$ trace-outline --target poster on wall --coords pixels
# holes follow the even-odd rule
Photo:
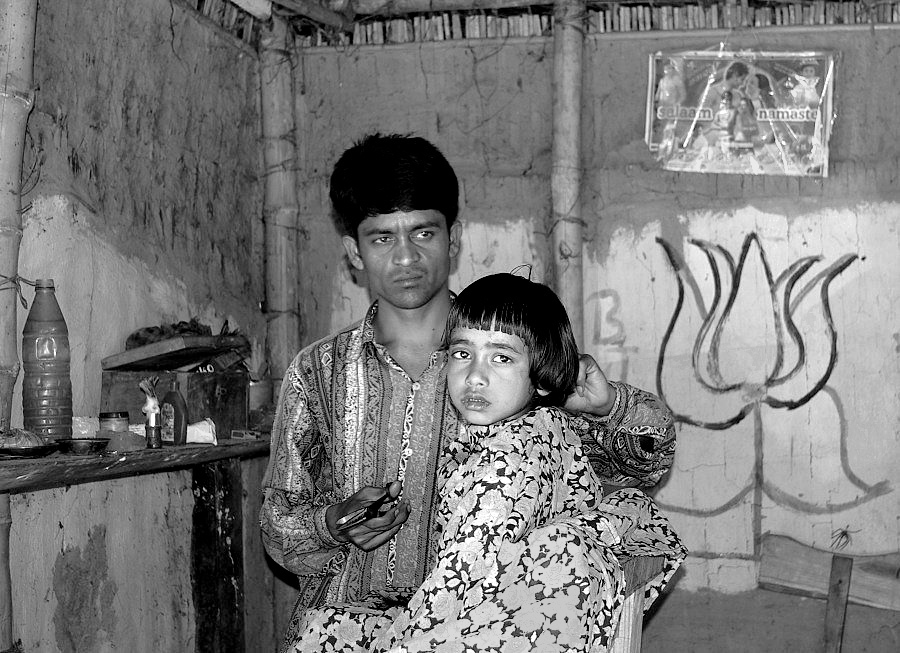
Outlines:
[[[708,50],[701,51],[659,52],[650,55],[645,140],[665,170],[716,173],[828,177],[829,143],[833,118],[832,98],[835,70],[834,53],[824,51],[770,52]]]

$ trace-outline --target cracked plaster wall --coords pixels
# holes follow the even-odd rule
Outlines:
[[[38,8],[35,44],[35,106],[29,118],[23,176],[23,233],[18,272],[26,278],[55,278],[58,298],[70,331],[74,415],[96,416],[100,401],[100,359],[123,350],[126,336],[139,327],[177,322],[196,316],[218,333],[225,321],[262,345],[266,327],[257,307],[263,291],[258,78],[256,54],[232,42],[173,1],[130,3],[89,0],[79,3],[44,3]],[[21,424],[21,402],[18,393],[14,399],[13,424]],[[28,311],[19,309],[20,328]]]

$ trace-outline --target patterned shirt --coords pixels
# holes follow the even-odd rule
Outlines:
[[[451,463],[445,446],[459,436],[462,427],[446,392],[446,351],[435,351],[421,377],[414,382],[375,339],[374,322],[378,303],[373,304],[362,321],[306,347],[294,359],[285,374],[272,433],[270,459],[263,482],[264,498],[260,519],[264,545],[271,558],[300,578],[299,606],[357,600],[372,593],[409,595],[421,584],[434,560],[440,536],[433,519],[439,504],[438,469]],[[609,416],[573,415],[571,425],[582,439],[584,450],[602,480],[617,485],[654,485],[669,468],[674,455],[675,434],[671,412],[653,395],[621,383],[610,382],[617,395]],[[396,479],[403,481],[403,495],[410,500],[411,513],[403,527],[389,543],[369,553],[332,538],[325,524],[325,510],[366,485],[381,486]],[[655,441],[652,454],[641,448],[639,435]]]

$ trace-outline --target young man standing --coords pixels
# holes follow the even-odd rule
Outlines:
[[[445,352],[440,348],[452,297],[448,283],[451,261],[459,252],[458,181],[449,163],[431,143],[418,137],[374,134],[365,138],[341,155],[331,178],[331,201],[344,233],[342,242],[352,267],[364,273],[373,303],[363,320],[301,350],[286,372],[273,427],[270,460],[265,477],[261,525],[264,544],[271,558],[299,577],[301,591],[284,644],[289,644],[306,608],[334,602],[361,601],[372,595],[402,601],[420,585],[433,561],[440,534],[431,526],[438,495],[436,480],[445,441],[456,436],[460,423],[446,395]],[[583,414],[576,418],[586,448],[602,480],[622,485],[654,485],[669,468],[675,451],[672,415],[654,396],[622,383],[608,382],[592,357],[583,356],[578,389],[565,406]],[[394,505],[368,518],[361,510],[386,495]]]

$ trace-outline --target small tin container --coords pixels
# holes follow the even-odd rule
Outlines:
[[[128,432],[129,428],[129,414],[127,411],[103,412],[99,413],[99,428],[101,431],[124,432]]]

